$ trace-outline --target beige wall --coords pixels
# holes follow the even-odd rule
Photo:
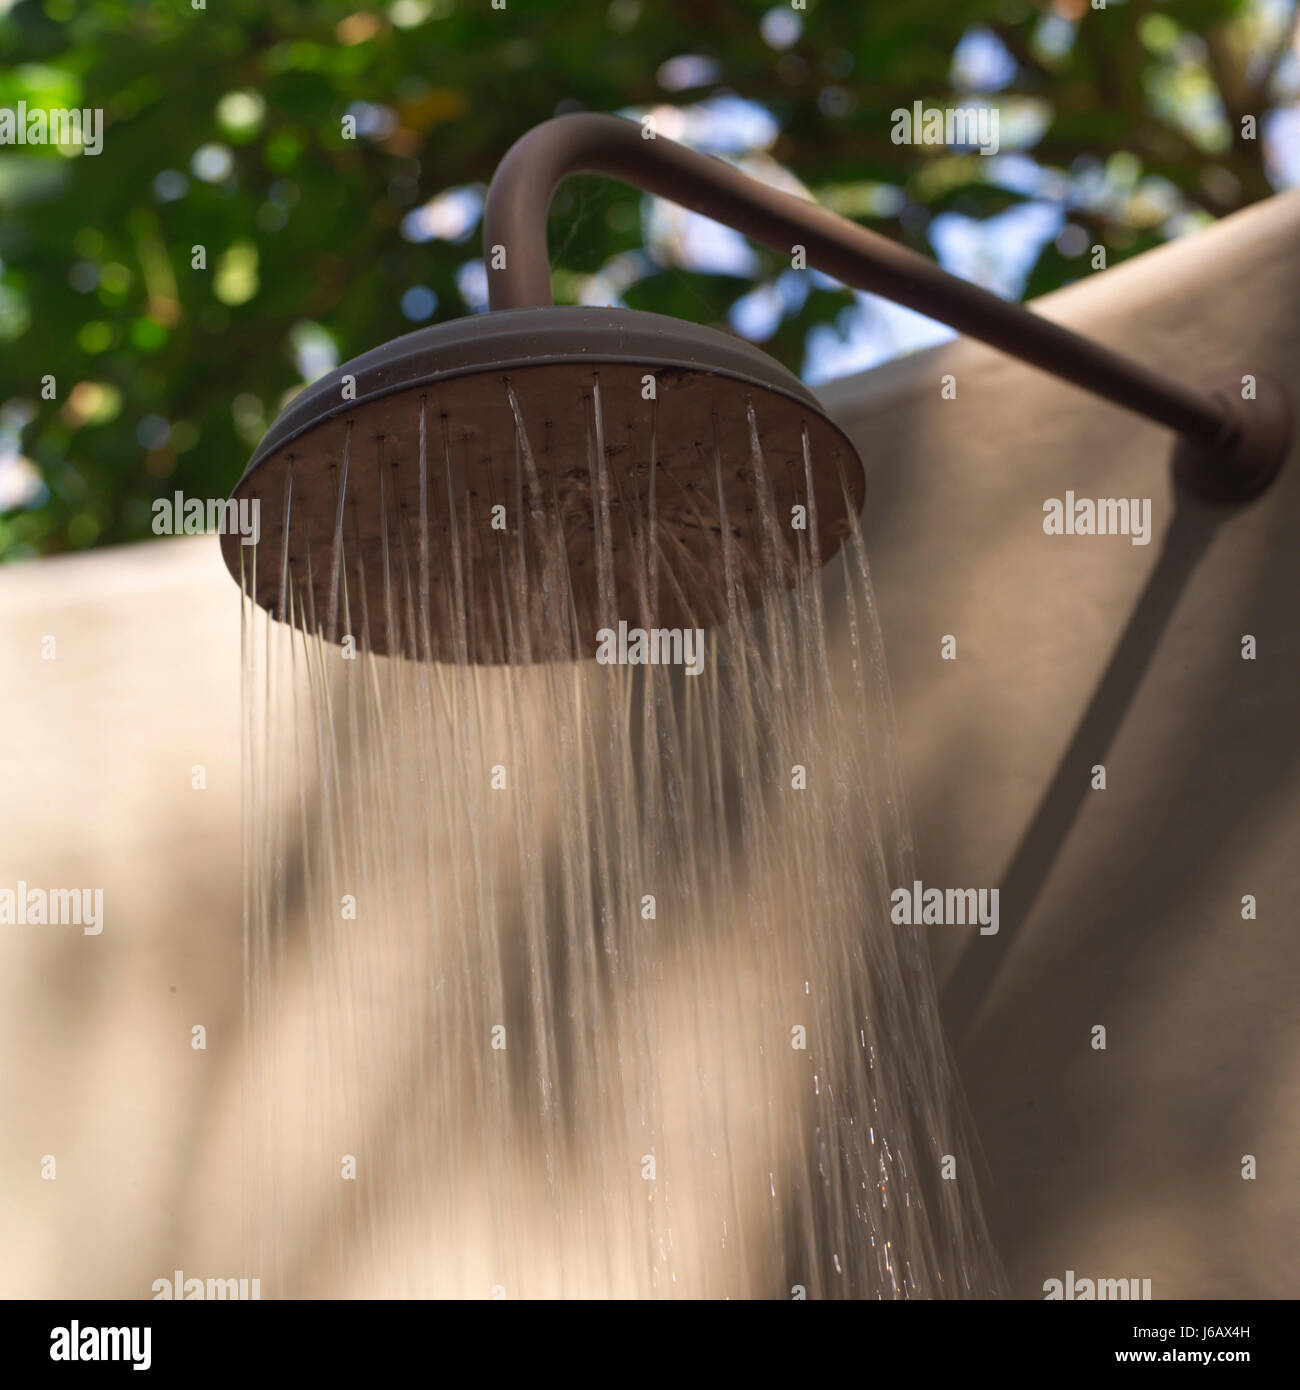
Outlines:
[[[934,929],[946,1013],[990,1168],[989,1213],[1016,1292],[1032,1297],[1051,1276],[1151,1277],[1154,1297],[1294,1297],[1300,1292],[1297,1109],[1300,1092],[1300,730],[1300,471],[1293,462],[1272,491],[1248,509],[1217,518],[1190,507],[1175,517],[1164,432],[974,344],[959,341],[829,389],[825,399],[856,438],[868,470],[867,526],[923,879],[946,886],[1007,884],[999,936],[972,940],[960,929]],[[1300,194],[1287,195],[1198,236],[1084,280],[1035,307],[1192,384],[1220,369],[1273,371],[1300,397]],[[1041,505],[1069,488],[1084,497],[1151,496],[1155,537],[1145,548],[1120,537],[1046,537]],[[957,400],[940,401],[941,375],[957,377]],[[958,660],[939,659],[944,634],[958,638]],[[1242,895],[1257,897],[1258,921],[1241,920]],[[1091,791],[1089,770],[1104,763],[1108,789]],[[1258,1180],[1241,1180],[1242,1155],[1257,1157]],[[1258,660],[1241,660],[1241,637],[1257,637]],[[1107,1051],[1089,1045],[1095,1024],[1107,1027]]]
[[[1049,1276],[1151,1277],[1155,1296],[1296,1296],[1299,936],[1294,931],[1300,825],[1297,713],[1300,471],[1293,468],[1264,500],[1214,527],[1192,510],[1174,524],[1165,434],[975,345],[957,342],[828,389],[826,400],[859,443],[869,476],[867,524],[924,880],[943,886],[996,886],[1015,862],[997,938],[934,929],[945,1004],[989,1167],[989,1210],[1016,1292],[1035,1297]],[[0,931],[0,1229],[0,1294],[139,1294],[175,1260],[217,1249],[239,1197],[213,1154],[229,1153],[240,1071],[239,603],[211,542],[181,540],[10,569],[0,575],[0,721],[0,880],[102,883],[114,917],[102,937]],[[1269,369],[1295,385],[1300,354],[1300,195],[1293,195],[1055,295],[1039,309],[1191,381],[1219,368]],[[1145,549],[1120,538],[1046,538],[1042,502],[1071,488],[1085,496],[1151,496],[1157,538]],[[208,1052],[188,1048],[192,1024],[208,1026]],[[1106,764],[1107,790],[1087,789],[1092,764]],[[1259,659],[1240,660],[1241,634],[1257,636]],[[1240,919],[1242,894],[1258,897],[1258,921]],[[1259,1179],[1241,1181],[1241,1155],[1257,1156]],[[43,1154],[58,1158],[57,1183],[40,1180]],[[957,400],[939,400],[942,374],[957,377]],[[939,659],[945,634],[957,637],[957,661]],[[1089,1046],[1095,1024],[1108,1029],[1107,1051]],[[207,790],[190,788],[194,764],[206,766]],[[41,659],[46,634],[57,638],[56,660]]]

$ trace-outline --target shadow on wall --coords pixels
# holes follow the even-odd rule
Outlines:
[[[1032,819],[1000,881],[1000,929],[994,940],[970,940],[949,976],[941,1003],[950,1034],[958,1045],[968,1039],[974,1019],[991,990],[1000,967],[1010,952],[1061,852],[1093,786],[1093,767],[1103,765],[1191,576],[1208,549],[1226,513],[1182,494],[1175,494],[1173,519],[1161,545],[1159,562],[1151,572],[1121,638]]]

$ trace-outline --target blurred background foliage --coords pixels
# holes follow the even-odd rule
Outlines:
[[[0,144],[0,551],[8,560],[150,536],[153,497],[226,495],[266,425],[292,393],[334,365],[421,323],[485,310],[485,280],[477,242],[482,193],[500,155],[529,126],[565,110],[654,113],[661,131],[811,196],[1009,297],[1031,297],[1089,274],[1094,244],[1113,264],[1300,181],[1300,62],[1291,0],[1019,0],[807,0],[806,7],[763,0],[488,0],[205,0],[45,0],[0,0],[0,106],[103,108],[103,153]],[[755,340],[814,383],[946,337],[944,328],[788,264],[723,229],[603,179],[569,181],[552,207],[551,250],[560,302],[619,303],[726,326]],[[891,112],[919,100],[931,107],[991,103],[1000,113],[1000,153],[893,143]]]

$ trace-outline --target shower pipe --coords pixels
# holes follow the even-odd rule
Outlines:
[[[497,310],[550,306],[553,302],[545,223],[552,195],[564,177],[581,172],[603,173],[725,224],[756,241],[785,252],[803,245],[808,264],[855,288],[883,296],[1173,430],[1182,438],[1173,462],[1180,484],[1213,502],[1247,501],[1265,489],[1281,467],[1290,443],[1290,412],[1285,392],[1272,378],[1254,371],[1255,399],[1243,399],[1243,373],[1219,373],[1199,391],[946,272],[924,257],[808,201],[768,187],[721,160],[688,149],[631,120],[581,112],[552,119],[527,132],[505,153],[489,188],[483,221],[491,308]]]

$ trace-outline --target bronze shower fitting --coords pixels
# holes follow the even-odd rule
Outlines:
[[[552,305],[545,219],[554,190],[566,176],[580,172],[603,173],[705,215],[785,253],[795,244],[805,246],[808,264],[856,288],[888,298],[1175,431],[1181,437],[1174,462],[1178,483],[1203,499],[1241,503],[1263,492],[1281,468],[1291,441],[1291,415],[1285,391],[1275,379],[1261,372],[1217,374],[1199,390],[1188,387],[946,272],[923,257],[814,204],[766,186],[723,161],[691,151],[631,120],[582,112],[547,121],[522,136],[505,155],[490,186],[483,222],[492,310]],[[1254,377],[1255,398],[1242,399],[1243,375]]]
[[[1243,502],[1264,490],[1280,470],[1291,440],[1287,395],[1273,378],[1254,371],[1255,397],[1243,399],[1241,374],[1227,373],[1195,390],[945,272],[928,260],[806,201],[766,187],[736,169],[613,116],[577,114],[546,122],[515,142],[493,178],[483,218],[492,312],[424,326],[345,363],[297,393],[266,433],[232,497],[259,507],[261,561],[228,532],[221,540],[226,565],[256,602],[284,621],[300,618],[331,641],[360,624],[368,651],[483,663],[581,658],[593,654],[596,633],[632,613],[646,626],[704,628],[726,622],[737,604],[760,606],[775,574],[763,519],[807,507],[819,518],[814,563],[821,566],[839,549],[865,502],[865,474],[856,448],[803,383],[757,346],[716,329],[645,311],[552,304],[545,225],[556,185],[571,172],[600,171],[687,206],[776,248],[805,247],[807,263],[851,285],[888,297],[1178,432],[1175,477],[1187,491],[1216,502]],[[490,518],[507,501],[514,511],[509,544]],[[794,583],[794,569],[782,559],[781,584]]]

